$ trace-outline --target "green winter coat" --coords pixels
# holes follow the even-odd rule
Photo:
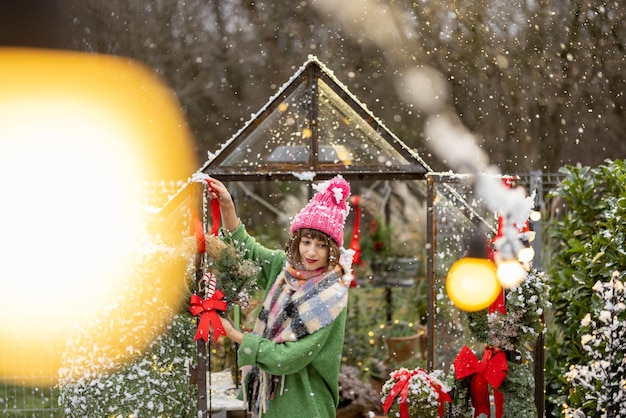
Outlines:
[[[330,418],[335,416],[339,399],[338,380],[343,347],[347,309],[344,308],[340,315],[329,325],[305,337],[293,342],[276,343],[253,334],[246,332],[237,353],[239,366],[257,366],[261,369],[276,376],[285,376],[282,395],[279,388],[274,399],[270,400],[268,411],[262,415],[268,417]],[[286,256],[284,251],[266,249],[249,235],[241,223],[233,233],[233,238],[250,251],[248,257],[258,262],[261,267],[257,282],[260,287],[265,289],[265,296],[285,266]]]

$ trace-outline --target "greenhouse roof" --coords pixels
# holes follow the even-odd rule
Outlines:
[[[407,146],[388,129],[318,60],[311,56],[279,91],[234,135],[225,143],[220,150],[208,159],[199,171],[223,180],[251,181],[268,180],[323,180],[338,174],[349,180],[384,179],[424,179],[427,173],[432,171],[416,152]]]

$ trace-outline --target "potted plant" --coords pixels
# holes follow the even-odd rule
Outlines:
[[[399,417],[403,418],[414,417],[434,418],[441,417],[445,407],[445,402],[451,402],[450,388],[438,378],[444,374],[437,370],[429,374],[422,368],[409,369],[401,368],[392,372],[389,380],[383,385],[382,394],[383,409],[386,416],[391,418]]]
[[[385,350],[387,361],[391,363],[400,363],[416,357],[417,353],[423,356],[426,350],[426,329],[423,325],[405,321],[398,320],[394,320],[387,323],[379,325],[378,329],[372,332],[373,341]]]
[[[382,412],[382,408],[380,400],[380,394],[373,388],[371,384],[363,379],[361,370],[354,366],[343,364],[340,369],[339,378],[339,390],[340,400],[336,415],[337,417],[346,418],[358,418],[366,416],[371,413],[378,414]]]

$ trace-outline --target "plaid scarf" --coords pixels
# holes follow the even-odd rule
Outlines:
[[[321,329],[332,323],[347,305],[347,287],[343,285],[338,268],[329,273],[323,273],[306,281],[301,287],[296,286],[299,274],[291,274],[287,267],[279,276],[268,293],[252,332],[274,342],[281,343],[289,341],[296,341]],[[247,385],[246,400],[249,412],[256,416],[261,417],[263,412],[267,411],[269,400],[275,396],[280,378],[272,375],[254,366],[250,371]]]

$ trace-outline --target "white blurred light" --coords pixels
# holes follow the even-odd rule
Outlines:
[[[530,263],[533,259],[535,255],[534,248],[533,250],[532,246],[528,246],[523,248],[518,252],[518,260],[523,263]]]
[[[517,286],[522,282],[525,277],[527,272],[519,262],[519,261],[512,259],[508,260],[503,260],[498,263],[497,270],[497,276],[501,284],[504,289],[509,289]]]
[[[537,222],[541,220],[541,212],[536,210],[532,210],[530,214],[530,220],[534,222]]]

